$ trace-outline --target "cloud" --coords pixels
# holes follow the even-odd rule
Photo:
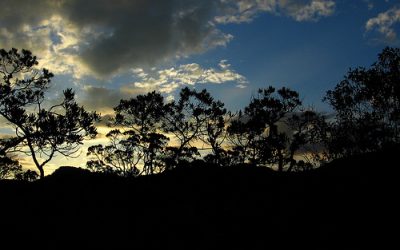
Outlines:
[[[365,26],[366,30],[369,31],[376,31],[382,35],[383,35],[386,42],[395,42],[397,39],[397,35],[393,26],[398,23],[400,22],[400,8],[398,7],[393,7],[387,11],[379,14],[375,17],[368,20]]]
[[[95,110],[103,115],[112,114],[113,112],[113,108],[118,105],[121,99],[126,99],[132,97],[128,93],[124,93],[117,89],[111,89],[103,87],[99,87],[88,85],[83,87],[83,88],[78,95],[77,99],[79,103],[89,110]]]
[[[0,139],[8,138],[14,134],[15,132],[14,128],[13,127],[4,117],[0,116]]]
[[[265,12],[279,15],[283,14],[291,17],[298,21],[314,20],[332,14],[334,7],[334,1],[310,0],[295,1],[291,0],[206,0],[199,1],[185,0],[140,0],[132,1],[118,0],[114,1],[102,0],[38,0],[34,1],[24,0],[1,0],[0,17],[0,47],[8,48],[13,47],[30,49],[38,56],[42,65],[59,74],[73,74],[77,79],[84,75],[109,76],[135,68],[153,67],[180,58],[203,52],[221,46],[225,46],[233,39],[232,35],[223,32],[218,27],[223,23],[238,23],[253,20],[258,13]]]
[[[179,1],[166,0],[162,1],[124,1],[117,5],[113,2],[109,1],[94,2],[85,0],[83,9],[80,1],[77,6],[71,6],[70,10],[73,22],[80,26],[86,26],[108,31],[100,35],[98,39],[90,41],[90,46],[81,53],[82,60],[94,71],[99,74],[108,74],[133,67],[153,66],[160,62],[173,58],[179,58],[202,52],[212,48],[226,45],[233,37],[219,30],[210,22],[217,1],[206,0],[202,1]],[[85,9],[90,9],[92,5],[96,7],[91,12],[97,14],[87,16]]]
[[[331,16],[334,12],[336,4],[333,0],[260,0],[226,0],[223,2],[229,3],[222,15],[214,17],[217,23],[235,23],[250,22],[260,13],[264,12],[276,15],[286,15],[298,21],[316,21],[322,17]]]
[[[246,78],[232,69],[230,64],[228,64],[226,60],[221,60],[218,65],[218,68],[203,68],[198,64],[194,63],[181,65],[177,67],[173,67],[168,69],[154,70],[146,72],[142,69],[136,69],[132,71],[139,80],[122,88],[122,92],[134,94],[139,90],[148,91],[156,90],[162,93],[170,94],[177,89],[183,86],[193,86],[196,84],[220,84],[229,82],[233,82],[237,83],[239,88],[244,88],[248,82]]]
[[[121,84],[119,88],[114,86],[104,87],[106,86],[98,86],[86,83],[84,81],[72,82],[68,84],[74,84],[77,102],[89,111],[96,111],[105,116],[114,114],[113,108],[117,106],[121,99],[128,99],[141,94],[146,94],[151,91],[155,90],[164,94],[166,101],[171,101],[174,92],[184,86],[193,86],[199,84],[221,84],[230,82],[235,83],[237,88],[246,88],[248,81],[244,76],[236,72],[226,60],[221,60],[216,68],[204,68],[195,63],[185,64],[175,67],[164,69],[151,68],[148,72],[141,68],[136,68],[131,71],[131,77],[137,80],[132,83]],[[55,90],[43,105],[52,105],[60,103],[62,97],[60,88],[65,88],[66,81],[61,83],[56,81]],[[5,120],[0,117],[0,134],[13,134]],[[107,84],[105,81],[101,84]]]
[[[84,37],[89,32],[80,32],[78,28],[72,25],[57,14],[51,14],[42,10],[51,8],[43,4],[44,1],[37,1],[37,5],[43,7],[36,9],[33,5],[31,11],[23,7],[12,3],[6,4],[2,4],[2,6],[6,5],[9,7],[0,9],[0,47],[7,49],[14,47],[28,49],[38,56],[39,66],[49,68],[53,72],[57,74],[72,74],[77,78],[90,73],[89,69],[81,60],[79,54],[79,49]],[[28,18],[32,12],[36,12],[36,18]],[[24,1],[14,1],[21,4]]]
[[[371,0],[363,0],[363,1],[367,6],[368,10],[372,10],[375,6],[373,1]]]
[[[90,0],[80,1],[76,0],[64,1],[60,0],[14,1],[7,0],[2,3],[0,15],[0,46],[8,48],[12,46],[30,49],[41,56],[46,63],[56,72],[73,71],[78,78],[81,74],[92,73],[102,76],[111,75],[133,67],[153,66],[161,62],[202,52],[220,46],[224,46],[232,39],[231,35],[223,33],[211,22],[215,13],[220,9],[219,1],[209,0],[198,1],[172,0],[157,1],[151,0],[123,1]],[[55,61],[64,61],[65,63],[54,65]],[[75,68],[69,68],[72,63]]]
[[[335,2],[331,1],[318,0],[314,0],[307,4],[302,4],[300,3],[294,4],[294,0],[292,3],[285,6],[285,9],[287,9],[287,14],[292,17],[297,21],[315,21],[319,19],[320,17],[324,17],[332,15],[334,11],[335,6]]]

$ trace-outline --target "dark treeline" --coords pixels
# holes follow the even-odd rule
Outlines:
[[[287,88],[283,88],[276,91],[272,86],[267,89],[260,90],[243,112],[233,114],[227,111],[222,103],[213,99],[211,95],[205,90],[199,92],[185,88],[181,90],[179,99],[175,102],[165,103],[161,94],[154,92],[144,95],[140,95],[128,100],[122,100],[115,110],[116,114],[111,126],[122,127],[124,130],[114,129],[107,134],[110,143],[106,145],[96,145],[89,148],[88,154],[92,159],[87,163],[89,170],[105,172],[115,172],[124,176],[159,173],[173,168],[180,164],[185,164],[201,159],[207,163],[222,166],[229,166],[243,164],[276,167],[281,170],[307,166],[295,160],[295,156],[299,149],[308,144],[317,144],[320,140],[319,131],[324,120],[313,111],[300,111],[300,102],[298,93]],[[169,144],[169,140],[176,141]]]
[[[332,90],[328,91],[324,99],[335,110],[334,117],[329,118],[316,110],[303,107],[299,93],[288,88],[276,89],[272,86],[259,90],[244,109],[234,113],[227,110],[222,102],[214,99],[209,92],[183,88],[176,101],[166,102],[160,93],[152,92],[121,101],[114,109],[116,115],[108,122],[112,130],[106,135],[109,144],[91,146],[87,153],[89,160],[86,165],[91,171],[130,176],[146,175],[163,172],[193,162],[225,167],[239,165],[265,166],[280,171],[302,171],[312,169],[334,159],[380,150],[397,145],[400,140],[400,50],[396,48],[386,48],[379,54],[378,59],[370,68],[357,68],[349,70],[342,81]],[[36,179],[33,171],[24,172],[14,156],[21,153],[29,155],[39,171],[40,177],[44,177],[44,167],[55,155],[74,156],[85,138],[94,138],[97,134],[95,123],[100,119],[99,113],[87,111],[76,103],[73,90],[65,89],[63,100],[57,104],[47,104],[45,95],[53,76],[48,70],[34,68],[39,63],[29,50],[0,50],[0,116],[15,128],[15,135],[0,139],[0,178]]]

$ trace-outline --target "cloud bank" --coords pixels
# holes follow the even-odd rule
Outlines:
[[[186,86],[193,86],[196,84],[219,84],[231,82],[235,82],[237,87],[242,88],[246,87],[248,82],[246,78],[232,69],[230,64],[228,64],[226,60],[221,60],[218,65],[218,69],[210,68],[203,68],[198,64],[194,63],[181,65],[177,67],[173,67],[168,69],[156,70],[149,72],[145,72],[143,69],[139,68],[133,70],[134,75],[139,79],[131,84],[123,87],[121,92],[131,94],[137,94],[139,90],[145,92],[149,91],[156,90],[162,93],[170,94],[177,89]]]
[[[366,30],[369,31],[376,31],[382,35],[383,35],[385,41],[388,42],[396,42],[397,40],[397,35],[395,31],[394,26],[399,23],[400,23],[400,8],[398,7],[393,7],[387,11],[379,14],[375,17],[368,20],[365,26]]]
[[[225,8],[224,15],[218,16],[214,19],[219,23],[234,23],[251,22],[259,13],[265,12],[276,15],[283,15],[288,16],[298,21],[317,21],[319,18],[329,16],[333,14],[335,9],[335,2],[331,0],[239,0],[235,1],[222,1],[230,4],[229,8]]]
[[[201,0],[134,0],[130,1],[118,0],[113,1],[101,0],[38,0],[34,1],[26,0],[1,0],[0,17],[0,47],[17,47],[30,49],[40,57],[43,66],[49,67],[54,73],[72,73],[77,77],[84,75],[108,76],[135,68],[151,67],[176,59],[200,53],[218,47],[227,45],[233,36],[223,32],[218,27],[223,24],[230,23],[250,22],[259,14],[265,12],[276,15],[286,15],[297,21],[317,20],[333,13],[335,5],[334,1],[326,0]]]
[[[88,109],[98,111],[104,115],[113,113],[113,108],[118,105],[120,99],[128,99],[140,94],[145,94],[155,90],[165,95],[168,101],[172,99],[174,94],[179,89],[186,86],[190,86],[194,87],[200,84],[217,84],[234,83],[237,88],[246,88],[248,84],[247,78],[233,70],[226,60],[221,60],[216,68],[205,68],[195,63],[180,65],[175,67],[164,69],[151,68],[148,72],[141,68],[136,68],[132,70],[132,77],[137,80],[128,84],[124,84],[118,89],[89,85],[85,85],[78,93],[78,101]]]

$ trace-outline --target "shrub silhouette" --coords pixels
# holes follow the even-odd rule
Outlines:
[[[5,155],[0,155],[0,180],[5,179],[13,179],[23,181],[33,181],[37,179],[38,178],[38,174],[34,171],[29,169],[25,170],[21,166],[18,161],[10,158]]]
[[[19,163],[18,161],[11,159],[8,157],[4,155],[0,155],[0,180],[3,179],[8,179],[15,178],[15,177],[18,173],[22,171],[22,167]]]

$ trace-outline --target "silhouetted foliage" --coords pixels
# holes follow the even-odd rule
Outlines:
[[[213,153],[218,156],[222,150],[221,145],[224,139],[225,120],[226,110],[221,102],[216,102],[206,90],[199,92],[185,88],[181,91],[179,101],[165,104],[161,94],[154,92],[137,96],[128,100],[122,100],[115,110],[116,116],[113,126],[122,126],[125,131],[123,135],[135,135],[136,140],[123,140],[119,142],[113,140],[111,144],[105,147],[98,145],[89,148],[88,155],[98,157],[87,162],[90,169],[112,169],[119,165],[129,165],[134,158],[134,168],[139,169],[134,175],[159,173],[167,169],[172,169],[181,162],[190,162],[200,156],[198,149],[191,144],[198,140],[210,145]],[[160,132],[173,134],[178,141],[179,146],[167,146],[169,139]],[[124,157],[118,157],[115,152],[125,151]],[[113,158],[118,159],[118,164],[112,163]],[[219,157],[214,160],[218,161]]]
[[[90,156],[91,160],[87,161],[87,168],[95,172],[114,173],[123,176],[137,176],[141,173],[138,167],[139,162],[143,159],[143,152],[139,146],[140,138],[136,132],[131,130],[124,132],[116,129],[109,132],[106,136],[110,141],[110,144],[105,146],[101,145],[95,145],[88,148],[87,156]]]
[[[145,155],[144,170],[143,168],[145,174],[150,174],[163,172],[166,168],[164,159],[165,159],[167,153],[166,152],[167,149],[166,146],[169,140],[169,138],[161,134],[157,133],[148,133],[145,137],[141,138],[145,145],[143,148],[144,154]]]
[[[283,171],[286,164],[293,165],[294,159],[294,153],[304,144],[309,143],[306,136],[302,135],[304,130],[297,131],[295,135],[291,135],[294,131],[284,131],[284,127],[290,120],[294,126],[295,117],[299,117],[293,114],[301,105],[298,93],[287,88],[282,88],[278,90],[270,86],[269,88],[259,90],[257,96],[252,99],[249,105],[245,108],[244,113],[240,112],[236,119],[232,122],[228,129],[230,136],[230,141],[240,163],[249,163],[259,165],[277,166],[279,171]],[[302,127],[308,125],[306,122]]]
[[[38,175],[35,171],[31,170],[24,170],[17,160],[12,159],[5,155],[1,155],[0,153],[0,180],[3,179],[13,179],[25,181],[32,181],[36,180],[39,176]]]
[[[96,134],[96,128],[92,123],[98,119],[98,115],[94,112],[91,113],[86,111],[75,102],[74,93],[70,88],[64,91],[64,97],[62,102],[58,104],[50,106],[44,103],[45,99],[44,95],[49,86],[53,74],[45,69],[39,70],[34,67],[38,64],[35,56],[32,55],[30,51],[24,50],[18,52],[15,48],[9,51],[0,50],[0,72],[3,76],[0,83],[0,115],[15,127],[15,138],[12,138],[1,151],[6,151],[11,150],[15,152],[22,152],[32,157],[33,161],[40,173],[40,177],[44,178],[44,167],[56,154],[60,154],[64,156],[70,156],[74,155],[85,137],[88,136],[93,138]]]
[[[135,131],[142,136],[148,133],[152,132],[156,132],[160,125],[161,119],[164,115],[164,100],[162,95],[154,91],[143,95],[139,95],[134,98],[127,100],[121,100],[119,105],[114,108],[116,114],[115,123],[129,128]]]
[[[31,182],[36,180],[40,177],[39,176],[36,171],[35,171],[28,169],[29,170],[21,171],[15,174],[15,178],[16,180],[25,181]]]
[[[246,114],[244,114],[240,111],[237,116],[234,117],[227,129],[229,135],[228,139],[231,145],[232,149],[229,153],[231,158],[235,164],[242,164],[248,162],[256,164],[257,160],[257,156],[259,155],[257,145],[256,145],[258,141],[262,140],[263,128],[256,123]]]
[[[5,155],[1,155],[0,153],[0,179],[10,179],[15,178],[16,174],[17,174],[22,171],[22,168],[18,161],[14,160],[10,158]]]
[[[331,124],[331,129],[328,144],[330,154],[334,158],[382,149],[386,146],[400,143],[400,137],[399,129],[400,123],[400,50],[397,48],[386,48],[378,55],[378,60],[368,69],[360,67],[355,69],[350,69],[343,80],[332,90],[328,91],[324,100],[328,102],[336,112],[335,120]]]
[[[116,114],[115,123],[114,125],[123,126],[127,129],[126,133],[136,134],[137,140],[131,142],[135,144],[131,146],[137,149],[136,156],[138,160],[137,164],[141,165],[141,168],[145,174],[151,174],[162,171],[164,167],[162,163],[162,158],[164,154],[165,147],[169,139],[160,132],[161,121],[164,116],[165,112],[164,100],[162,95],[153,91],[145,95],[139,95],[128,100],[121,100],[119,105],[114,109]]]
[[[198,107],[199,111],[203,117],[204,121],[200,130],[200,135],[199,139],[207,145],[211,146],[211,154],[208,155],[208,160],[207,162],[219,165],[223,165],[226,164],[225,159],[225,151],[223,146],[227,137],[226,127],[232,118],[232,114],[227,112],[225,108],[223,103],[219,101],[215,101],[211,95],[205,90],[201,92],[195,93],[202,101],[204,105],[202,107]]]
[[[327,160],[326,151],[326,145],[325,145],[328,127],[325,116],[314,111],[310,110],[307,110],[291,114],[290,113],[285,121],[288,130],[289,142],[286,154],[286,163],[289,164],[287,171],[303,171],[308,170],[324,162]],[[295,158],[296,154],[301,156],[303,160],[296,160]]]
[[[244,109],[235,115],[227,111],[222,102],[215,100],[207,90],[198,91],[186,87],[182,89],[177,101],[165,103],[163,96],[155,91],[122,101],[114,108],[115,116],[111,125],[115,128],[106,135],[110,144],[89,146],[87,167],[93,171],[128,176],[159,173],[201,159],[213,166],[249,165],[270,167],[279,171],[306,171],[332,158],[379,150],[399,143],[400,103],[400,49],[386,48],[379,56],[378,61],[369,69],[362,68],[350,69],[345,78],[332,90],[327,92],[325,99],[336,111],[336,117],[330,122],[320,113],[302,108],[298,92],[284,87],[277,90],[272,86],[259,90]],[[93,138],[97,133],[93,123],[100,118],[95,112],[88,112],[76,103],[74,92],[70,89],[63,91],[63,100],[54,106],[45,102],[45,94],[54,75],[45,69],[38,70],[36,57],[26,50],[13,49],[9,51],[1,50],[0,72],[3,76],[0,85],[0,115],[15,128],[15,136],[0,139],[0,152],[4,176],[19,165],[6,155],[24,153],[31,156],[43,179],[45,166],[55,155],[74,156],[85,137]],[[19,175],[21,179],[34,179],[34,173],[26,173],[26,178]]]
[[[176,147],[168,146],[170,147],[166,147],[165,152],[163,159],[165,166],[165,170],[170,170],[174,168],[179,165],[182,165],[186,163],[190,163],[197,159],[197,158],[201,156],[199,152],[197,147]]]
[[[198,91],[187,88],[181,89],[179,101],[164,104],[163,98],[160,93],[153,92],[126,100],[122,100],[115,110],[116,114],[114,126],[121,126],[125,133],[115,129],[107,135],[111,142],[108,146],[97,145],[89,148],[88,155],[93,156],[87,165],[92,171],[116,172],[125,176],[126,169],[135,169],[133,176],[144,174],[158,173],[175,167],[183,162],[189,163],[201,157],[200,150],[206,150],[211,153],[202,156],[206,163],[222,166],[230,166],[240,164],[260,165],[271,167],[277,166],[280,171],[286,169],[290,171],[305,169],[305,165],[317,165],[318,151],[313,155],[308,151],[313,145],[322,142],[319,132],[324,126],[325,118],[312,111],[297,111],[301,104],[298,93],[286,88],[282,88],[276,91],[272,86],[266,89],[260,89],[257,97],[252,100],[245,110],[234,115],[226,111],[223,103],[215,100],[206,90]],[[169,138],[161,134],[172,134],[172,139],[178,142],[177,146],[168,144]],[[305,156],[302,162],[296,160],[295,156],[303,152]],[[134,136],[135,140],[129,139],[128,135]],[[114,136],[127,137],[118,139]],[[201,148],[196,147],[201,143]]]
[[[221,110],[222,106],[220,103],[215,102],[209,93],[205,90],[198,92],[185,87],[181,91],[179,101],[166,104],[165,109],[166,111],[163,120],[162,128],[165,132],[174,134],[179,144],[173,152],[175,152],[174,161],[178,161],[182,157],[186,158],[193,147],[192,143],[201,139],[206,140],[205,136],[218,137],[219,135],[216,127],[211,129],[213,123],[212,119],[212,108]],[[216,141],[212,142],[214,147],[219,148],[217,138],[215,138]],[[210,133],[207,132],[208,125],[210,126]]]

